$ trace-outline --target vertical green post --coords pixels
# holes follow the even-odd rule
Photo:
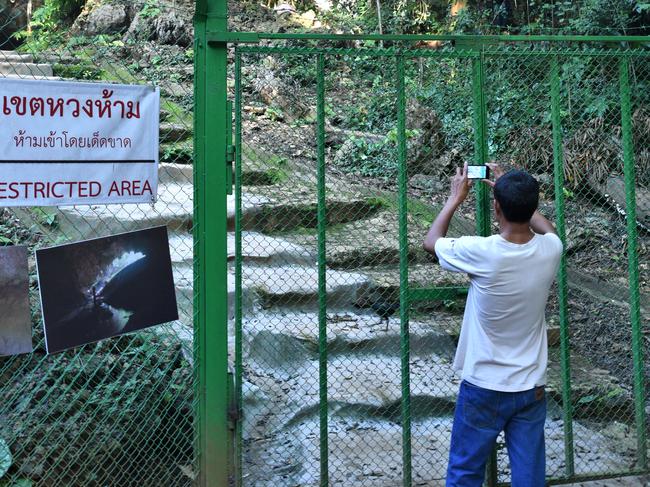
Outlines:
[[[397,122],[399,178],[398,182],[399,190],[399,237],[400,259],[400,311],[401,333],[401,383],[402,409],[401,414],[402,426],[403,470],[403,483],[404,487],[410,487],[412,482],[411,447],[410,363],[409,311],[408,256],[408,233],[407,220],[408,204],[407,189],[408,177],[406,163],[406,104],[405,81],[405,68],[403,55],[399,54],[396,58],[397,64],[397,86],[398,118]]]
[[[472,82],[474,125],[474,160],[477,165],[485,164],[488,160],[487,135],[487,113],[485,95],[484,56],[482,45],[478,42],[473,48],[476,54],[472,59]],[[490,218],[490,202],[488,189],[484,183],[475,184],[476,208],[476,234],[482,236],[487,236],[491,235]],[[495,447],[490,456],[487,467],[487,484],[491,487],[497,485],[497,460]]]
[[[242,198],[241,184],[242,180],[241,165],[242,160],[241,147],[241,132],[242,128],[241,113],[241,54],[236,50],[235,57],[235,186],[234,190],[235,198],[235,293],[234,305],[235,325],[235,383],[238,419],[235,428],[235,486],[242,486],[243,465],[242,458],[243,433],[242,428],[243,412],[242,408],[243,400],[242,384],[243,370],[242,337],[243,339],[242,306]]]
[[[487,133],[487,113],[485,95],[484,56],[480,44],[475,47],[477,50],[476,56],[472,59],[472,75],[474,126],[474,158],[477,165],[485,164],[488,160]],[[489,191],[485,184],[475,184],[476,206],[476,235],[487,236],[491,235],[490,220],[490,206]]]
[[[566,263],[566,257],[563,252],[557,277],[559,308],[562,391],[565,455],[565,472],[567,477],[571,477],[575,474],[574,461],[574,447],[572,423],[571,384],[569,336],[568,327],[568,297]],[[554,176],[556,216],[556,228],[559,236],[566,248],[563,152],[561,120],[560,110],[561,100],[559,66],[557,56],[550,59],[551,66],[550,73],[551,109],[553,144]]]
[[[327,333],[327,299],[326,276],[326,231],[327,221],[325,171],[325,103],[324,56],[321,52],[317,57],[317,194],[318,258],[319,332],[319,376],[320,442],[320,486],[325,487],[329,485],[328,454],[328,416]]]
[[[647,466],[646,427],[645,409],[644,405],[645,393],[643,347],[643,339],[641,326],[639,286],[638,251],[636,215],[634,151],[632,135],[630,88],[629,81],[629,58],[622,55],[619,60],[619,75],[622,139],[624,163],[624,172],[626,196],[626,208],[628,267],[628,273],[630,292],[630,317],[632,329],[632,340],[634,375],[635,417],[637,433],[637,467],[644,470]]]
[[[229,485],[229,447],[227,381],[227,307],[227,248],[226,244],[227,224],[226,201],[227,104],[226,79],[227,53],[225,44],[209,48],[207,41],[207,31],[227,31],[227,0],[197,0],[195,18],[195,54],[194,177],[195,298],[195,367],[198,403],[197,444],[199,463],[199,485],[207,487],[225,487]]]

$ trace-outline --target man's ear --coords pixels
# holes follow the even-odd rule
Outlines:
[[[495,199],[493,199],[495,214],[498,218],[501,214],[501,210],[500,206],[498,202],[495,197]]]

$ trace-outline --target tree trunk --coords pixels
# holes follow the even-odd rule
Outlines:
[[[27,17],[27,29],[28,33],[31,33],[31,23],[32,13],[33,7],[32,0],[28,0],[26,13]]]
[[[457,16],[459,12],[467,6],[467,0],[453,0],[451,7],[450,14],[453,17]]]
[[[378,21],[379,34],[383,36],[383,29],[382,20],[381,7],[380,0],[376,0],[376,6]],[[383,40],[379,43],[381,48],[383,48]]]

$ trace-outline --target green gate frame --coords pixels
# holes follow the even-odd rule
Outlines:
[[[459,53],[472,59],[473,102],[475,118],[475,161],[479,165],[488,159],[486,108],[483,85],[485,48],[500,42],[595,42],[633,45],[650,43],[650,38],[642,36],[483,36],[276,34],[248,32],[227,32],[227,4],[225,0],[197,0],[195,19],[195,73],[194,162],[195,204],[194,227],[195,266],[195,369],[197,388],[196,448],[199,461],[199,485],[207,486],[241,485],[241,305],[241,288],[235,290],[236,365],[234,390],[231,384],[228,363],[227,215],[225,199],[231,188],[231,162],[235,159],[235,196],[238,210],[241,199],[240,150],[233,152],[231,107],[227,100],[227,44],[256,43],[262,40],[296,40],[455,41]],[[627,215],[628,257],[634,374],[635,416],[638,443],[636,468],[626,474],[647,473],[645,395],[639,290],[637,235],[634,186],[635,176],[632,133],[628,51],[615,51],[619,64],[619,81]],[[405,57],[441,57],[445,54],[427,51],[377,49],[364,49],[364,55],[379,56],[389,54],[395,57],[397,71],[398,115],[400,279],[400,304],[402,367],[402,396],[409,398],[409,303],[446,298],[465,292],[463,288],[408,289],[407,196],[404,65]],[[325,54],[336,49],[304,49],[316,55],[317,77],[317,119],[319,319],[321,468],[321,486],[328,486],[326,302],[325,283],[325,225],[324,78]],[[576,476],[574,470],[568,323],[566,262],[563,257],[558,276],[566,464],[565,477],[552,482],[559,483],[595,477]],[[555,197],[557,210],[556,225],[561,238],[565,242],[562,139],[560,120],[560,79],[557,53],[544,53],[550,58],[550,75]],[[404,485],[411,486],[410,403],[402,401]],[[235,114],[241,111],[240,87],[241,52],[296,52],[296,48],[260,47],[238,49],[235,58]],[[481,185],[477,192],[477,235],[490,234],[489,192]],[[236,282],[241,280],[239,221],[236,217]],[[236,116],[234,148],[241,145],[241,124]],[[488,484],[496,485],[494,456]]]
[[[196,447],[199,471],[198,484],[204,486],[230,486],[230,472],[234,470],[229,457],[231,452],[229,427],[227,323],[228,296],[227,283],[227,224],[226,205],[227,183],[226,173],[228,120],[226,79],[227,61],[226,43],[209,47],[207,40],[209,31],[227,31],[227,4],[225,0],[197,0],[195,5],[194,142],[194,206],[195,292],[194,361],[197,389]]]

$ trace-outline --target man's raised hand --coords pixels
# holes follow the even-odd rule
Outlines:
[[[472,181],[468,179],[468,174],[467,163],[465,163],[462,169],[457,167],[456,169],[456,173],[451,179],[451,190],[450,192],[449,201],[459,205],[465,200],[471,187]]]
[[[486,164],[490,169],[491,172],[494,176],[494,181],[488,180],[490,179],[482,179],[482,182],[486,183],[488,185],[493,188],[495,186],[496,182],[504,173],[503,169],[497,164],[495,163],[486,163]]]

